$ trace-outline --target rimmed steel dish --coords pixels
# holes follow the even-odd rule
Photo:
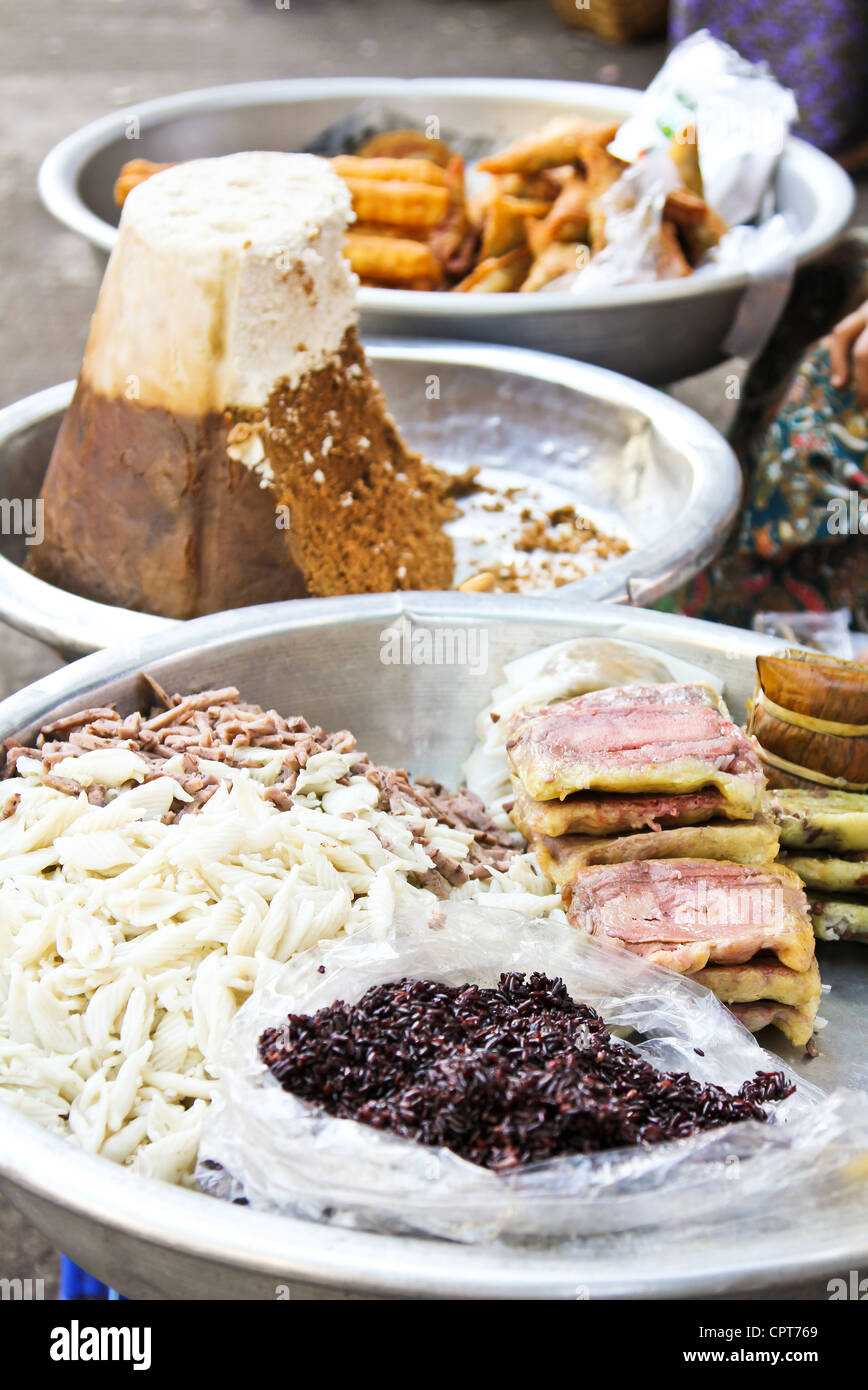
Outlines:
[[[111,113],[66,137],[46,157],[39,174],[39,192],[48,211],[104,254],[115,242],[117,215],[111,191],[122,164],[134,156],[167,162],[252,149],[303,150],[325,130],[367,103],[421,123],[437,120],[443,132],[490,136],[499,145],[567,110],[605,119],[628,116],[642,93],[628,88],[573,82],[488,78],[399,79],[377,76],[252,82],[184,92]],[[363,330],[369,334],[473,339],[555,351],[660,384],[703,371],[728,355],[725,343],[753,277],[746,271],[722,271],[711,276],[600,291],[578,302],[563,293],[454,295],[368,288],[360,290]],[[816,256],[836,238],[851,216],[854,194],[849,176],[830,158],[801,140],[789,139],[780,162],[775,191],[776,207],[793,218],[792,257],[797,264]]]
[[[613,373],[550,355],[491,345],[378,341],[366,347],[391,409],[408,442],[435,462],[464,468],[473,463],[545,480],[604,530],[627,539],[632,548],[627,554],[604,562],[596,572],[557,591],[562,597],[651,603],[700,570],[719,548],[735,517],[742,480],[733,452],[717,431],[696,413],[668,397]],[[41,581],[23,569],[29,545],[23,534],[0,535],[0,619],[72,656],[167,628],[168,620],[91,601]],[[0,498],[37,499],[61,416],[71,396],[73,383],[65,383],[24,399],[0,411]],[[105,525],[111,526],[111,506],[106,504]]]

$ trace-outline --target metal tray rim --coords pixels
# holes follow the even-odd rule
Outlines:
[[[430,91],[432,95],[499,95],[509,100],[544,99],[563,107],[590,106],[622,114],[632,109],[641,94],[637,89],[591,83],[519,78],[394,78],[357,76],[347,77],[255,81],[189,90],[143,103],[135,110],[143,129],[174,116],[247,105],[262,105],[332,96],[396,96],[404,92]],[[359,291],[360,309],[411,315],[422,313],[448,318],[494,320],[505,315],[524,316],[531,313],[576,314],[631,304],[659,303],[743,289],[751,282],[750,273],[731,271],[696,286],[691,279],[598,291],[577,302],[555,292],[536,294],[531,305],[521,295],[461,296],[364,288]],[[105,252],[112,251],[117,229],[92,212],[81,197],[78,186],[83,165],[99,148],[124,134],[127,113],[120,111],[105,115],[65,137],[45,157],[38,173],[38,190],[44,206],[58,221]],[[798,263],[816,255],[830,245],[850,218],[856,194],[848,175],[831,158],[798,138],[788,139],[782,159],[792,167],[802,169],[805,181],[824,188],[813,223],[794,238],[793,255]]]
[[[693,487],[677,530],[640,552],[632,552],[604,566],[599,572],[557,591],[565,602],[579,597],[591,600],[653,602],[710,561],[734,520],[741,495],[741,473],[733,451],[716,429],[690,408],[652,388],[606,369],[534,350],[501,345],[433,340],[365,339],[369,359],[442,362],[511,372],[569,387],[620,408],[635,409],[649,418],[664,438],[677,439],[694,468]],[[79,654],[173,627],[173,621],[84,599],[38,579],[0,555],[0,619],[65,652]],[[24,398],[0,410],[0,448],[18,432],[65,407],[76,383],[69,381]]]
[[[81,1151],[4,1105],[0,1122],[0,1179],[14,1202],[30,1215],[61,1206],[87,1224],[97,1221],[130,1246],[162,1250],[204,1264],[257,1277],[260,1288],[291,1278],[310,1286],[343,1289],[360,1295],[508,1298],[575,1298],[578,1285],[589,1285],[593,1297],[674,1298],[759,1289],[772,1283],[826,1275],[868,1260],[868,1211],[863,1221],[830,1228],[810,1249],[786,1230],[749,1248],[715,1234],[713,1263],[704,1247],[660,1268],[659,1253],[634,1261],[567,1250],[543,1252],[374,1235],[244,1210],[131,1173]],[[167,656],[204,653],[241,638],[245,644],[300,629],[327,630],[366,620],[392,622],[402,613],[423,623],[532,622],[544,644],[547,626],[564,624],[565,607],[549,599],[488,595],[413,593],[299,601],[212,615],[83,659],[0,702],[0,738],[27,727],[67,700],[84,698],[93,687]],[[690,638],[698,653],[714,649],[734,660],[748,661],[777,645],[773,638],[677,616],[625,609],[618,616],[618,634],[653,643]],[[576,603],[569,614],[584,630],[611,634],[613,613],[606,605]],[[58,1196],[57,1173],[64,1176],[62,1203]]]

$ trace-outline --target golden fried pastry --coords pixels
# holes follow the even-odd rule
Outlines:
[[[547,246],[536,257],[526,278],[519,289],[521,293],[538,291],[560,277],[583,269],[590,259],[590,249],[586,244],[579,242],[564,242],[556,241]]]
[[[677,133],[669,148],[669,154],[686,189],[700,198],[704,196],[703,184],[698,154],[698,147],[695,126],[690,124]]]
[[[480,161],[478,167],[487,172],[498,174],[518,172],[526,174],[539,172],[557,166],[572,163],[582,158],[583,145],[587,143],[597,124],[582,118],[567,116],[555,118],[540,129],[520,137],[503,150]]]
[[[351,195],[353,208],[358,219],[363,222],[386,223],[409,227],[433,227],[449,213],[450,197],[448,188],[420,182],[406,182],[399,180],[359,179],[353,177],[345,179]]]
[[[488,205],[485,215],[480,246],[480,255],[483,260],[504,255],[508,252],[526,244],[527,238],[525,223],[528,218],[543,218],[548,211],[550,204],[516,196],[498,194]]]
[[[358,156],[366,158],[390,158],[401,159],[419,157],[433,162],[442,167],[446,167],[453,153],[449,146],[442,140],[429,138],[425,133],[414,129],[402,129],[380,133],[371,137],[360,146],[356,152]]]
[[[372,179],[427,183],[443,186],[447,183],[444,169],[432,161],[418,158],[364,158],[357,156],[344,155],[335,157],[329,161],[337,174],[346,181],[353,179]]]
[[[555,201],[537,226],[527,234],[537,257],[553,242],[584,242],[588,238],[590,190],[587,180],[579,174],[575,174],[564,186]]]
[[[361,279],[399,288],[435,289],[442,279],[442,265],[428,245],[420,241],[391,236],[371,235],[351,229],[347,234],[345,252],[353,270]]]
[[[518,291],[530,267],[532,258],[530,252],[523,248],[518,248],[502,256],[482,261],[454,288],[456,292],[471,293],[489,293]]]
[[[138,158],[124,164],[114,185],[113,194],[115,204],[121,209],[131,190],[155,174],[173,166],[170,164],[153,162],[143,158]]]

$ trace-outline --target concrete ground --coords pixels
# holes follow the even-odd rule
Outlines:
[[[146,98],[219,83],[279,77],[367,74],[418,76],[496,75],[597,81],[643,87],[659,67],[666,50],[662,41],[615,49],[579,30],[565,30],[541,0],[371,0],[295,0],[281,8],[270,0],[93,0],[32,0],[26,5],[5,7],[0,96],[0,193],[4,214],[0,228],[0,406],[76,374],[102,270],[86,244],[54,223],[42,209],[36,193],[36,174],[43,156],[64,134],[116,107],[130,109]],[[56,1295],[56,1251],[0,1199],[0,1277],[45,1278],[47,1296]],[[55,652],[0,625],[0,698],[61,664]],[[722,370],[679,386],[679,396],[720,424],[725,412]],[[861,212],[868,213],[868,196],[860,189]],[[813,1296],[807,1289],[788,1296]]]

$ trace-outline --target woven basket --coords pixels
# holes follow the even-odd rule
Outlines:
[[[669,4],[667,0],[554,0],[555,9],[562,22],[571,27],[588,28],[599,36],[614,42],[624,42],[663,34],[666,30]]]

